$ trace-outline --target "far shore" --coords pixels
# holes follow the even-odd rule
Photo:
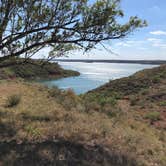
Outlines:
[[[138,64],[146,64],[159,65],[166,64],[166,60],[110,60],[100,59],[102,60],[96,59],[55,59],[51,61],[58,62],[76,62],[91,63],[123,63]]]

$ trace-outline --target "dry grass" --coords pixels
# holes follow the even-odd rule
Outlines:
[[[89,107],[87,108],[81,98],[77,96],[71,91],[59,91],[54,89],[54,93],[50,93],[50,90],[42,86],[19,81],[1,81],[0,86],[0,142],[15,140],[17,143],[28,142],[41,142],[51,140],[61,139],[93,146],[97,144],[121,152],[125,152],[126,155],[133,156],[141,163],[148,166],[156,165],[157,166],[165,165],[166,148],[165,145],[165,132],[152,127],[147,124],[135,120],[135,115],[131,113],[128,113],[129,105],[124,106],[124,101],[119,102],[118,108],[110,105],[107,109],[111,110],[121,108],[120,112],[116,116],[110,117],[109,114],[101,113],[101,107],[95,106]],[[17,106],[9,108],[4,107],[8,97],[15,94],[21,94],[21,101]]]

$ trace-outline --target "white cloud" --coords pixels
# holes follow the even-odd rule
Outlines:
[[[144,47],[138,47],[139,50],[148,50],[148,48]]]
[[[166,46],[166,41],[161,39],[155,38],[148,38],[147,41],[149,41],[153,47],[163,48],[162,49],[164,48],[165,50]]]
[[[157,38],[148,38],[147,40],[151,42],[162,42],[162,40]]]
[[[146,41],[140,40],[129,40],[131,41],[128,41],[125,43],[137,45],[139,44],[142,44]]]
[[[154,48],[155,47],[164,48],[165,50],[166,46],[166,43],[153,43]]]
[[[115,44],[116,46],[129,47],[135,47],[136,46],[141,47],[143,43],[144,45],[145,43],[145,41],[139,40],[128,40],[130,41],[119,42]]]
[[[116,43],[116,46],[129,47],[131,47],[131,45],[127,43],[123,42],[118,42],[120,43]]]
[[[157,30],[159,31],[154,31],[150,32],[150,34],[155,35],[166,35],[166,31],[165,31]]]

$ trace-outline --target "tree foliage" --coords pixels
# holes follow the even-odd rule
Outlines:
[[[4,61],[12,57],[18,57],[23,54],[27,58],[32,57],[36,52],[45,47],[51,47],[50,57],[61,56],[70,51],[74,49],[79,48],[84,49],[85,51],[89,50],[93,48],[99,43],[105,40],[119,39],[124,37],[130,33],[137,28],[142,28],[140,27],[146,26],[146,22],[141,20],[137,17],[131,17],[127,23],[121,24],[118,22],[119,18],[123,17],[124,15],[123,11],[120,8],[120,0],[97,0],[93,3],[89,0],[0,0],[0,62]]]

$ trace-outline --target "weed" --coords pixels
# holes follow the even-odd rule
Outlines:
[[[145,115],[145,118],[151,120],[151,122],[157,121],[160,120],[160,113],[156,111],[152,112],[150,112]]]
[[[114,111],[111,111],[106,114],[111,118],[118,116],[116,115],[118,114]]]
[[[26,131],[28,136],[30,136],[34,138],[36,138],[40,136],[41,136],[41,134],[38,128],[33,127],[32,125],[29,125],[25,127],[25,131]]]
[[[37,115],[29,115],[25,113],[22,113],[22,118],[25,120],[37,121],[41,121],[48,122],[51,120],[49,116],[45,115],[39,115],[41,114]]]
[[[147,95],[149,93],[148,89],[142,89],[141,91],[141,95]]]
[[[107,104],[111,104],[109,105],[115,106],[117,104],[117,100],[113,97],[102,97],[99,101],[99,102],[101,105],[102,106],[106,105]]]
[[[166,106],[166,101],[161,101],[159,104],[159,106]]]
[[[19,95],[14,94],[16,95],[12,95],[7,98],[7,101],[6,106],[8,107],[12,107],[16,106],[20,103],[21,99],[21,96]]]
[[[164,130],[161,130],[159,134],[159,140],[165,142],[166,140],[166,134]]]
[[[49,90],[49,95],[52,97],[58,97],[59,95],[60,93],[61,95],[61,91],[58,87],[54,86],[50,89]]]
[[[90,103],[87,102],[85,106],[86,106],[86,111],[88,112],[92,110],[93,111],[100,111],[101,109],[100,105],[96,102],[88,102]]]
[[[130,105],[133,106],[137,104],[138,100],[138,98],[134,96],[130,97]]]
[[[156,76],[152,78],[152,82],[156,84],[157,83],[159,83],[161,79],[159,75],[156,75]]]

